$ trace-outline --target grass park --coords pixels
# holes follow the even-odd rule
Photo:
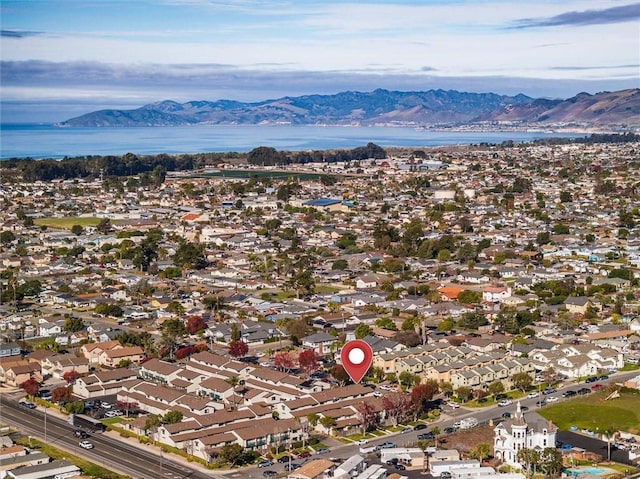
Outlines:
[[[75,225],[79,225],[83,227],[92,226],[97,226],[100,222],[102,218],[92,217],[51,217],[49,218],[38,218],[34,219],[34,224],[38,226],[45,226],[49,228],[64,229],[70,230]]]
[[[540,415],[551,421],[561,430],[570,430],[573,425],[580,430],[584,429],[592,431],[604,431],[611,430],[628,432],[634,434],[640,434],[640,392],[624,388],[620,392],[620,398],[606,399],[611,391],[601,391],[550,406],[538,411]]]

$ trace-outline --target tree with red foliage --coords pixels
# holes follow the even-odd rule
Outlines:
[[[394,392],[392,393],[387,393],[383,396],[382,401],[383,406],[387,414],[392,419],[394,427],[408,412],[412,405],[411,396],[401,392]]]
[[[357,417],[361,424],[362,428],[362,434],[364,434],[378,424],[378,416],[374,406],[370,402],[364,401],[355,405],[357,413]]]
[[[20,384],[20,386],[30,397],[34,397],[38,394],[40,387],[40,383],[36,380],[32,378],[29,379]]]
[[[229,345],[228,351],[231,356],[235,358],[239,358],[243,357],[248,353],[249,349],[248,345],[244,342],[240,340],[236,341],[232,341]]]
[[[415,385],[411,391],[411,405],[416,416],[424,412],[425,404],[433,399],[434,395],[439,391],[436,383],[429,380],[428,382]]]
[[[73,371],[68,371],[63,374],[63,378],[67,383],[71,384],[81,376],[81,374],[75,370],[71,370]]]
[[[177,349],[175,353],[175,359],[178,360],[182,359],[196,353],[197,351],[195,346],[194,345],[190,345]]]
[[[329,373],[342,387],[349,381],[350,377],[343,366],[343,365],[339,364],[335,364],[334,366],[330,368]]]
[[[280,369],[286,372],[290,372],[295,366],[295,361],[294,357],[292,353],[282,351],[284,352],[279,352],[274,355],[274,365]]]
[[[61,386],[56,388],[51,391],[51,397],[52,401],[58,403],[62,401],[67,401],[67,402],[71,400],[71,388],[69,387]]]
[[[186,322],[185,327],[187,331],[190,335],[194,335],[208,328],[206,322],[201,315],[192,315],[187,318]]]
[[[300,369],[306,373],[306,374],[310,374],[318,369],[318,361],[319,359],[317,353],[313,350],[302,350],[298,356],[298,362]]]

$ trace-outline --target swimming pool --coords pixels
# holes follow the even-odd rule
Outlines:
[[[611,469],[607,468],[585,467],[584,468],[574,469],[566,469],[564,473],[574,476],[578,476],[579,474],[602,475],[606,475],[616,472]]]

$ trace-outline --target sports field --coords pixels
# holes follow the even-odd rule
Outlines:
[[[83,227],[92,226],[97,226],[100,222],[101,218],[93,217],[63,217],[59,218],[40,218],[34,219],[34,224],[40,226],[46,226],[50,228],[65,229],[69,230],[75,225],[79,225]]]
[[[538,412],[543,417],[550,420],[561,430],[569,430],[573,425],[579,429],[587,429],[591,431],[604,431],[610,429],[640,434],[640,392],[634,392],[630,390],[622,390],[619,398],[604,400],[608,395],[606,391],[601,391],[558,403],[552,406],[544,408]]]

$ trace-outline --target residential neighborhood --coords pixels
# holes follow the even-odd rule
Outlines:
[[[231,445],[256,455],[252,459],[272,461],[295,448],[300,454],[371,439],[378,427],[396,435],[422,424],[432,428],[460,408],[498,407],[499,398],[513,400],[513,412],[483,424],[494,428],[486,442],[496,463],[483,464],[483,455],[437,448],[443,464],[425,460],[423,443],[382,448],[388,459],[374,467],[364,453],[339,461],[313,459],[282,476],[294,479],[334,477],[386,478],[394,466],[460,479],[496,474],[501,464],[513,468],[513,479],[529,477],[519,449],[556,448],[558,426],[535,412],[523,411],[519,400],[538,399],[540,408],[553,402],[543,391],[552,386],[577,387],[591,378],[601,381],[637,369],[640,361],[640,204],[638,143],[540,144],[426,148],[388,153],[387,159],[280,166],[291,176],[270,177],[268,168],[240,162],[215,164],[190,172],[168,172],[160,183],[148,183],[139,176],[58,179],[30,182],[3,167],[2,192],[0,323],[0,386],[37,397],[42,389],[52,393],[62,412],[115,419],[115,427],[131,436],[184,452],[203,465],[243,466],[227,460]],[[366,340],[373,352],[372,366],[363,380],[353,384],[341,364],[340,352],[347,340]],[[640,372],[618,388],[639,392]],[[100,403],[116,403],[109,417]]]

